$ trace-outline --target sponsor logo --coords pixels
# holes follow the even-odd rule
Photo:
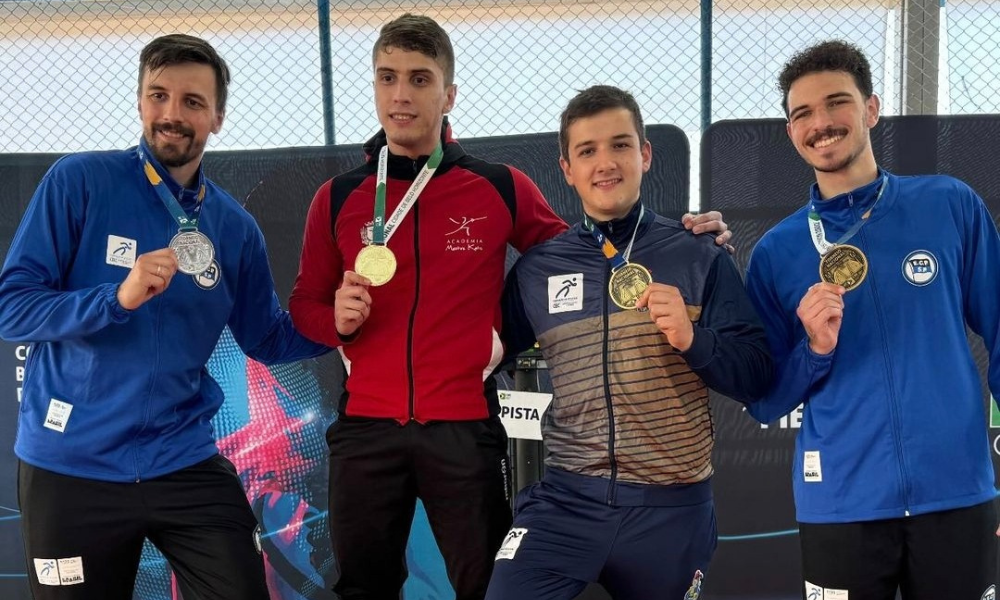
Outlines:
[[[924,250],[918,250],[910,253],[903,261],[902,266],[902,272],[905,279],[910,283],[919,287],[925,286],[931,283],[936,277],[938,273],[938,262],[935,256],[931,252]]]
[[[137,254],[137,241],[132,239],[114,235],[108,235],[108,239],[106,253],[106,264],[127,268],[131,269],[134,266]]]
[[[582,310],[583,302],[583,283],[584,279],[581,273],[552,276],[548,278],[548,313],[553,314]]]
[[[524,528],[512,528],[509,532],[504,540],[502,545],[496,556],[495,560],[508,559],[513,559],[522,542],[528,533],[528,529]]]
[[[996,600],[996,590],[995,585],[990,585],[983,593],[980,600]]]

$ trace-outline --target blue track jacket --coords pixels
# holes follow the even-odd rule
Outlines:
[[[753,251],[746,278],[749,294],[764,322],[777,370],[775,383],[765,399],[748,405],[748,411],[761,422],[771,422],[805,402],[804,416],[796,442],[793,481],[798,521],[810,523],[838,523],[894,518],[975,505],[995,497],[994,477],[979,376],[966,338],[966,325],[983,338],[990,357],[989,385],[995,397],[1000,395],[1000,242],[994,222],[981,199],[964,183],[948,176],[899,177],[886,173],[886,190],[867,222],[848,243],[861,249],[868,258],[870,271],[859,287],[846,293],[844,316],[836,349],[826,357],[812,353],[796,309],[809,286],[819,281],[819,255],[812,243],[807,218],[807,205],[767,232]],[[825,226],[827,241],[836,242],[875,201],[883,172],[875,182],[823,202],[814,184],[811,199]]]
[[[114,482],[136,481],[157,477],[189,466],[217,454],[211,420],[223,402],[222,390],[206,371],[206,363],[227,324],[246,355],[265,363],[291,361],[322,354],[327,349],[296,334],[288,314],[279,307],[262,234],[252,217],[228,194],[207,179],[198,228],[215,244],[215,261],[207,271],[194,277],[178,272],[165,292],[130,312],[119,306],[116,293],[138,255],[166,247],[179,228],[144,173],[136,148],[123,151],[72,154],[57,161],[41,182],[18,229],[0,275],[0,338],[32,343],[26,364],[15,453],[28,464],[67,475]],[[176,197],[181,190],[147,150],[146,154]],[[190,213],[196,208],[196,191],[183,190],[179,203]]]

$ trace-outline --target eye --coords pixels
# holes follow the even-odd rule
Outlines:
[[[799,112],[792,116],[792,121],[798,121],[805,117],[809,116],[811,114],[810,111],[809,111],[804,110]]]
[[[413,81],[414,85],[422,86],[428,84],[430,80],[425,76],[420,75],[413,77],[412,81]]]
[[[189,98],[187,101],[188,106],[197,109],[202,108],[205,106],[198,100],[193,98]]]
[[[580,150],[578,153],[578,157],[586,157],[592,155],[594,151],[592,148],[587,148]]]
[[[395,79],[394,75],[389,73],[385,73],[380,75],[378,79],[379,82],[386,84],[392,83]]]

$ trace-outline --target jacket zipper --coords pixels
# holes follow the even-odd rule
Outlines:
[[[608,294],[604,294],[602,357],[602,367],[604,391],[608,416],[608,455],[611,471],[610,481],[607,494],[607,503],[610,507],[616,501],[615,489],[617,474],[617,464],[615,454],[615,420],[609,378],[609,304]],[[605,265],[605,279],[603,289],[607,289],[610,279],[610,265]]]
[[[409,386],[408,395],[408,416],[410,421],[416,420],[415,413],[415,379],[413,361],[413,339],[415,320],[419,297],[420,281],[419,222],[419,206],[415,203],[411,209],[414,226],[414,246],[415,284],[413,302],[409,318],[407,334],[407,370]]]
[[[898,402],[892,379],[892,365],[891,354],[887,345],[887,334],[877,289],[874,279],[869,279],[879,329],[885,362],[885,374],[888,391],[888,401],[892,423],[892,435],[897,457],[898,474],[903,498],[904,516],[910,516],[909,505],[909,490],[908,479],[905,467],[902,443],[900,439],[901,431]],[[868,250],[863,229],[859,231],[860,243],[863,249]],[[869,271],[872,265],[869,261]]]

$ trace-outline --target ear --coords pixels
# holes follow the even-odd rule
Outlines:
[[[786,120],[786,133],[790,140],[795,141],[792,137],[792,125],[790,121],[791,120]]]
[[[214,134],[218,134],[221,130],[222,126],[224,122],[225,112],[217,112],[213,120],[213,123],[211,131]]]
[[[647,173],[651,166],[652,150],[651,144],[647,139],[643,144],[641,149],[642,163],[642,173]]]
[[[869,129],[874,127],[878,122],[880,114],[880,99],[874,92],[868,99],[865,104],[866,112],[866,123]]]
[[[566,181],[568,185],[573,186],[572,179],[572,173],[571,166],[568,160],[562,157],[559,158],[559,163],[564,175]]]
[[[453,108],[456,100],[458,87],[457,84],[451,84],[446,91],[446,102],[443,113],[448,114]]]

